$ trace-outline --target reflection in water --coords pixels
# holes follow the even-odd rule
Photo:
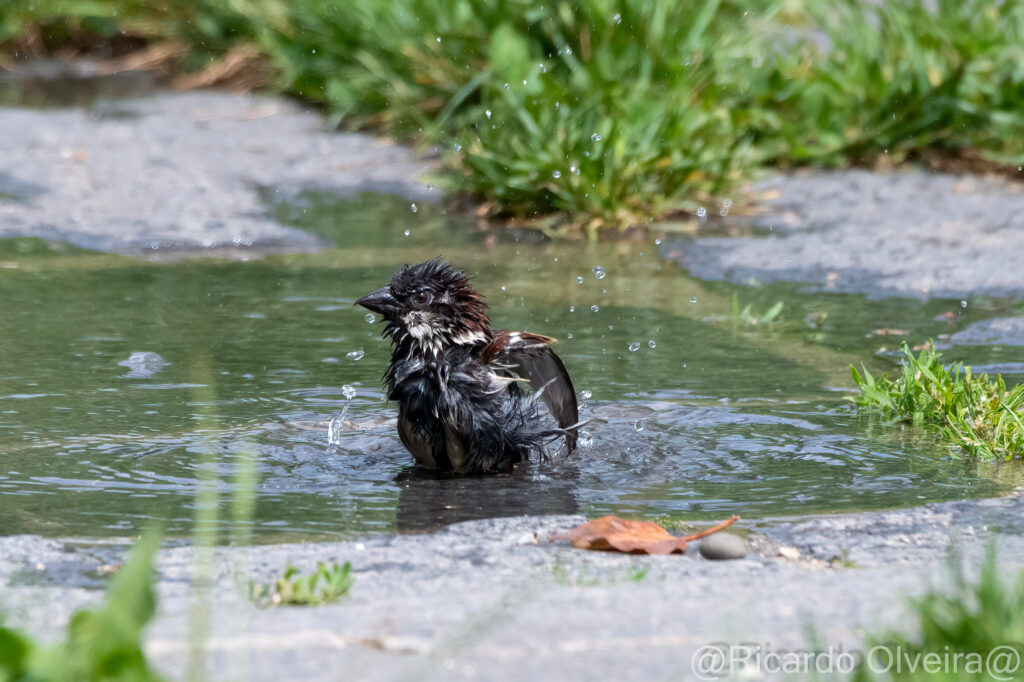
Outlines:
[[[396,480],[399,486],[396,520],[396,529],[405,532],[432,531],[452,523],[479,519],[525,515],[574,514],[580,510],[574,495],[575,486],[571,480],[550,478],[532,471],[533,467],[522,467],[514,473],[506,475],[462,477],[437,473],[414,466],[403,471]]]

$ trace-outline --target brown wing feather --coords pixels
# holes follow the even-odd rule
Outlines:
[[[563,363],[550,346],[556,339],[542,335],[526,332],[501,331],[495,331],[493,341],[484,348],[482,355],[484,361],[528,379],[535,391],[543,389],[541,397],[562,429],[578,423],[578,409],[575,391],[570,377]],[[566,441],[569,451],[573,450],[576,444],[576,432],[566,432]]]

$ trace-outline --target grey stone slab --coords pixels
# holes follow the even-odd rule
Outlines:
[[[977,322],[952,335],[951,340],[954,344],[963,345],[995,345],[1024,346],[1024,316],[1007,318],[996,318]]]
[[[87,248],[138,255],[161,251],[291,251],[315,249],[322,245],[320,238],[276,222],[268,213],[263,195],[287,197],[308,188],[348,195],[363,191],[384,191],[426,201],[436,194],[418,179],[429,169],[404,147],[364,135],[329,131],[319,113],[287,100],[205,91],[155,96],[136,100],[112,100],[92,110],[0,108],[0,138],[5,141],[0,163],[0,237],[29,236],[65,241]]]
[[[715,236],[710,229],[691,239],[674,240],[663,245],[662,252],[700,278],[745,283],[804,282],[819,290],[884,296],[966,298],[979,294],[1024,298],[1024,269],[1019,261],[1024,250],[1024,184],[999,179],[908,171],[885,173],[851,170],[778,175],[753,186],[754,191],[767,198],[760,203],[764,213],[753,218],[759,234],[735,238]]]

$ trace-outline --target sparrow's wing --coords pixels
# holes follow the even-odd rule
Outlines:
[[[400,440],[418,463],[431,468],[443,468],[449,464],[445,461],[438,462],[438,459],[443,459],[442,447],[439,442],[439,434],[430,434],[415,425],[406,412],[400,404],[397,424]]]
[[[556,339],[527,332],[494,331],[494,340],[483,349],[482,359],[496,368],[512,372],[530,381],[534,391],[541,391],[541,397],[562,429],[576,425],[578,421],[578,410],[575,390],[563,363],[550,346]],[[576,442],[576,431],[566,431],[566,442],[570,451],[574,449]]]

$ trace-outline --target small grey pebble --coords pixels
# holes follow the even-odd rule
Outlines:
[[[723,560],[740,559],[747,555],[748,549],[746,541],[742,538],[736,535],[728,533],[717,533],[701,540],[698,547],[699,553],[705,558],[711,560]]]

